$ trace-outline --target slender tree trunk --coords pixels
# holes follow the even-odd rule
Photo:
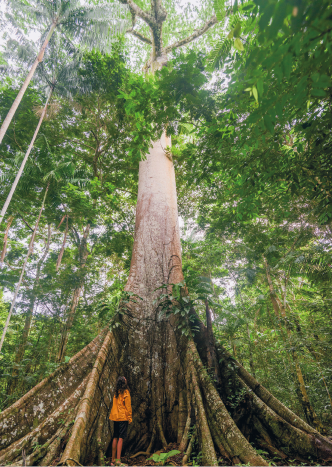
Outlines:
[[[70,309],[65,322],[62,332],[58,351],[57,362],[61,362],[64,360],[70,331],[72,326],[75,314],[79,301],[82,289],[82,285],[74,289],[73,297]]]
[[[248,339],[249,353],[249,363],[251,371],[251,372],[255,378],[255,369],[253,357],[253,352],[252,348],[251,337],[249,327],[249,325],[247,321],[246,326]]]
[[[52,94],[52,90],[51,90],[47,99],[46,103],[44,107],[37,126],[32,139],[29,146],[16,177],[2,209],[0,215],[0,225],[3,218],[6,213],[8,207],[17,186],[19,180],[21,176],[27,160],[32,149],[36,138],[43,120],[46,113],[47,107]]]
[[[12,222],[14,218],[13,216],[9,216],[8,220],[4,237],[3,246],[0,259],[0,266],[1,266],[4,260],[6,254],[8,238],[9,229],[10,229]]]
[[[256,377],[255,374],[254,362],[253,355],[253,351],[251,337],[250,333],[248,320],[247,319],[246,327],[248,339],[249,355],[249,363],[251,371],[251,372],[255,378]],[[241,292],[240,287],[238,288],[241,304],[243,311],[244,315],[246,315],[246,312]],[[257,316],[255,315],[254,323],[256,323]]]
[[[302,372],[299,363],[297,354],[293,347],[291,333],[287,320],[285,309],[274,289],[273,283],[271,278],[269,266],[265,257],[263,256],[266,269],[266,274],[270,292],[270,296],[276,315],[281,316],[285,326],[288,338],[289,344],[291,348],[291,353],[295,368],[295,376],[294,380],[296,385],[296,389],[299,401],[301,405],[308,423],[312,425],[319,430],[321,428],[321,424],[310,402],[307,392]]]
[[[28,260],[33,251],[35,237],[37,232],[39,223],[44,206],[45,201],[49,186],[47,185],[38,218],[36,222],[34,230],[30,241],[27,255],[22,268],[20,277],[16,288],[11,306],[8,315],[3,332],[0,343],[0,353],[1,351],[4,340],[9,324],[13,309],[15,305],[17,296],[20,288],[21,282],[22,282]]]
[[[51,227],[52,226],[48,225],[48,234],[44,252],[37,265],[36,273],[36,277],[31,295],[28,311],[26,315],[25,322],[20,343],[14,359],[14,366],[9,384],[7,390],[9,394],[12,394],[15,389],[17,383],[16,379],[19,373],[19,366],[24,357],[27,342],[30,330],[32,317],[38,290],[41,270],[43,264],[49,251],[50,244],[51,238]]]
[[[213,378],[218,389],[221,385],[221,378],[215,345],[215,341],[213,332],[212,323],[211,311],[209,307],[208,301],[206,299],[205,303],[206,311],[206,319],[207,341],[207,359],[208,367],[213,374]]]
[[[28,74],[18,94],[13,103],[11,108],[8,113],[0,129],[0,145],[3,138],[17,109],[31,80],[39,63],[42,62],[45,50],[57,24],[55,20],[51,26],[48,34],[41,48],[39,53]]]
[[[62,330],[58,353],[57,362],[62,362],[65,357],[66,349],[70,332],[74,319],[79,300],[83,287],[83,283],[84,277],[80,277],[80,282],[78,286],[74,289],[73,297],[70,309],[68,314],[66,318],[66,322]],[[90,228],[90,224],[88,224],[84,232],[83,237],[80,243],[79,249],[80,263],[80,268],[82,271],[85,267],[87,258],[89,253],[87,247],[87,239],[89,234]]]
[[[60,267],[63,255],[65,248],[66,241],[68,233],[68,215],[66,215],[66,227],[63,240],[62,246],[60,251],[59,254],[56,265],[56,271],[58,271],[59,267]]]

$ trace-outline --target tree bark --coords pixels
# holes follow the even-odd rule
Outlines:
[[[13,216],[9,216],[7,223],[6,229],[4,237],[3,246],[0,259],[0,266],[1,266],[4,260],[6,254],[7,248],[8,236],[9,230],[11,226],[12,222],[14,218]]]
[[[41,48],[39,53],[28,74],[18,94],[13,103],[11,108],[8,113],[0,129],[0,145],[3,138],[17,109],[31,80],[39,63],[43,60],[44,53],[50,39],[52,35],[57,24],[56,22],[53,22],[51,26],[48,34]],[[1,224],[1,217],[0,222]]]

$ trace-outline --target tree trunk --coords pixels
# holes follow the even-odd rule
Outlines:
[[[249,442],[284,456],[320,459],[332,459],[332,443],[290,411],[267,391],[237,362],[222,348],[216,348],[218,370],[223,380],[219,393],[201,361],[207,359],[206,330],[203,322],[193,336],[181,333],[174,315],[167,316],[161,310],[158,300],[162,287],[170,292],[173,284],[182,281],[180,238],[178,224],[174,170],[171,160],[163,153],[168,141],[165,134],[153,146],[145,161],[140,162],[139,185],[134,245],[130,273],[126,288],[132,294],[130,303],[123,303],[120,311],[113,321],[111,329],[105,329],[85,348],[0,415],[0,464],[11,462],[20,465],[22,448],[27,452],[27,465],[74,465],[101,462],[102,454],[107,452],[114,428],[108,418],[117,376],[126,375],[132,392],[133,418],[123,450],[129,454],[144,450],[150,452],[168,442],[174,442],[184,436],[190,425],[195,425],[203,465],[217,465],[218,453],[231,464],[269,465]],[[237,401],[229,399],[228,395],[236,395]]]
[[[58,271],[59,267],[60,267],[63,255],[65,249],[66,241],[68,233],[68,215],[66,215],[66,226],[63,241],[61,249],[59,253],[56,265],[56,271]]]
[[[66,349],[71,328],[72,327],[76,311],[81,293],[83,287],[84,275],[81,275],[80,277],[78,286],[74,290],[73,297],[70,309],[65,322],[61,335],[57,359],[58,364],[63,361],[65,357]],[[80,241],[79,250],[80,265],[81,271],[85,268],[86,263],[89,253],[87,247],[87,239],[89,234],[90,228],[90,224],[88,224],[83,234],[82,240]]]
[[[13,216],[9,216],[7,223],[6,229],[4,237],[3,246],[0,258],[0,266],[1,266],[4,260],[6,254],[8,238],[9,229],[10,229],[12,222],[14,218]]]
[[[39,63],[43,60],[44,53],[50,39],[52,35],[57,24],[54,21],[51,26],[48,34],[41,48],[39,53],[30,70],[19,92],[13,103],[11,108],[8,113],[0,129],[0,145],[3,138],[17,109],[31,80]],[[1,217],[0,222],[1,224]]]
[[[27,160],[33,147],[34,143],[39,131],[41,125],[45,116],[48,104],[52,94],[52,89],[49,94],[41,115],[37,126],[32,139],[23,160],[18,172],[16,176],[10,191],[5,202],[0,214],[0,225],[3,218],[6,213],[8,207],[16,188],[25,166]]]
[[[206,311],[206,320],[207,342],[207,363],[212,375],[215,382],[217,388],[221,387],[221,377],[219,369],[218,361],[216,353],[215,342],[212,325],[211,311],[209,307],[208,301],[206,299],[205,303]]]
[[[25,322],[22,334],[22,338],[15,356],[14,362],[14,366],[7,390],[8,394],[12,394],[17,384],[17,379],[19,372],[19,368],[20,364],[23,359],[30,330],[31,322],[36,299],[38,290],[41,270],[42,265],[49,251],[50,244],[51,238],[51,227],[52,226],[48,225],[48,235],[47,240],[43,254],[38,263],[36,273],[36,277],[31,295],[28,311],[26,315]]]

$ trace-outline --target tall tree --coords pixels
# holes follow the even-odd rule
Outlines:
[[[25,320],[24,326],[22,334],[22,338],[15,356],[14,367],[12,372],[11,379],[8,385],[8,393],[11,395],[16,385],[16,379],[19,373],[19,366],[24,356],[28,339],[34,309],[37,296],[37,292],[39,285],[42,266],[49,252],[50,245],[51,239],[51,227],[52,226],[48,225],[48,233],[44,251],[37,265],[35,281],[32,289],[30,298],[28,311],[26,315]]]
[[[0,145],[25,92],[34,74],[39,63],[42,62],[46,48],[55,30],[58,29],[70,45],[72,41],[93,48],[97,42],[105,49],[109,48],[110,38],[110,33],[115,34],[125,28],[127,18],[121,19],[116,18],[119,14],[121,10],[119,4],[90,7],[82,7],[79,1],[54,1],[33,0],[28,3],[16,0],[11,3],[12,12],[8,12],[7,16],[11,21],[15,27],[22,27],[22,21],[36,22],[40,24],[46,23],[48,30],[45,37],[45,33],[42,34],[42,46],[20,90],[0,128]]]
[[[47,112],[50,101],[54,94],[60,97],[64,95],[70,96],[73,91],[80,88],[80,82],[78,76],[79,58],[81,58],[73,46],[69,51],[68,46],[65,54],[62,49],[63,41],[56,33],[53,37],[48,51],[49,53],[38,73],[41,80],[41,84],[47,89],[47,96],[45,104],[41,111],[40,117],[32,138],[16,176],[9,193],[0,213],[0,224],[5,215],[8,207],[21,176],[28,158],[34,145],[40,129]]]
[[[49,184],[48,184],[45,190],[44,196],[37,220],[30,240],[27,254],[24,262],[22,268],[19,280],[15,290],[14,296],[11,305],[8,315],[7,319],[2,335],[0,343],[0,352],[2,347],[7,330],[16,300],[21,284],[25,271],[28,260],[33,251],[34,243],[40,220],[44,206],[47,193],[48,192]]]
[[[182,438],[187,419],[195,418],[195,431],[205,465],[218,465],[217,451],[232,464],[269,465],[247,439],[252,434],[257,447],[264,443],[274,452],[284,456],[283,449],[302,457],[328,458],[332,456],[332,443],[283,405],[221,347],[215,348],[223,381],[219,393],[205,367],[208,352],[203,323],[197,328],[199,321],[183,283],[175,176],[170,147],[171,143],[164,124],[139,167],[139,182],[134,243],[129,277],[121,307],[112,324],[111,330],[107,327],[86,347],[72,358],[67,366],[59,368],[51,377],[44,380],[23,398],[0,414],[0,427],[5,435],[1,439],[0,461],[14,462],[23,446],[28,453],[27,463],[51,464],[61,450],[59,465],[75,465],[90,457],[97,458],[99,462],[109,443],[111,436],[107,418],[118,373],[126,375],[132,388],[134,417],[127,441],[127,448],[133,451],[174,440]],[[154,72],[167,62],[167,53],[199,37],[217,21],[214,16],[189,36],[164,47],[162,31],[168,13],[160,0],[152,1],[150,10],[144,10],[132,1],[128,0],[133,18],[139,17],[150,30],[151,38],[137,34],[146,43],[151,44],[151,55],[146,68]],[[227,398],[229,390],[238,395],[245,394],[246,408],[242,417],[238,420]],[[155,113],[162,112],[166,101],[161,101]],[[59,444],[65,436],[67,441],[63,453]],[[19,423],[24,409],[26,424]],[[38,412],[33,409],[38,403],[41,408]],[[163,304],[167,296],[166,311]],[[58,429],[60,417],[63,423]]]

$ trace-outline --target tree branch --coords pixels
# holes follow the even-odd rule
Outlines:
[[[133,30],[134,29],[130,29],[126,31],[126,32],[131,34],[139,39],[143,42],[148,43],[146,44],[152,45],[152,43],[151,39],[147,38],[137,31]]]
[[[33,232],[34,232],[34,229],[31,227],[20,213],[18,213],[18,215],[22,220],[27,227]]]
[[[205,24],[199,29],[195,30],[195,32],[186,38],[176,42],[166,47],[165,50],[166,53],[169,53],[172,49],[181,47],[191,42],[202,35],[209,29],[217,23],[218,21],[215,15],[214,14]]]
[[[131,11],[132,11],[138,16],[142,19],[150,26],[156,26],[157,23],[155,18],[153,16],[136,5],[133,0],[120,0],[122,4],[127,4],[129,7]]]

